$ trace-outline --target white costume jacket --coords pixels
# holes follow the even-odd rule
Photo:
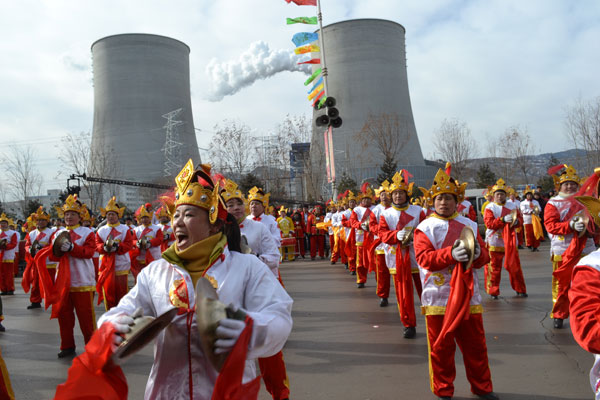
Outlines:
[[[240,225],[241,234],[246,237],[249,246],[254,254],[269,267],[276,277],[278,277],[278,269],[280,254],[278,249],[279,245],[279,240],[276,242],[265,224],[249,219],[245,219]]]
[[[129,228],[125,225],[119,224],[116,226],[111,227],[110,225],[106,224],[98,229],[96,233],[102,243],[106,242],[109,235],[112,236],[115,243],[119,244],[125,241]],[[127,253],[121,254],[115,253],[115,271],[129,271],[131,263],[129,252],[125,252]]]

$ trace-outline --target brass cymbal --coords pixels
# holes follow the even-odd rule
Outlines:
[[[458,240],[462,242],[467,250],[469,256],[469,260],[465,264],[465,270],[467,270],[471,267],[474,260],[475,249],[476,245],[476,239],[472,229],[466,225],[461,232]]]
[[[511,224],[510,222],[510,226],[511,228],[517,225],[518,223],[518,211],[516,208],[511,210],[510,214],[513,218]]]
[[[64,230],[59,233],[56,236],[53,242],[52,247],[52,251],[55,257],[61,257],[65,254],[64,253],[61,249],[62,245],[67,242],[71,243],[70,233],[68,230]]]

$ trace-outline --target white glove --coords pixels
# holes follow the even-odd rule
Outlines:
[[[367,231],[368,231],[368,224],[364,222],[361,225],[362,230]]]
[[[475,260],[478,259],[481,254],[481,249],[478,241],[476,239],[475,241],[475,248],[474,255],[473,259]]]
[[[111,247],[104,245],[103,248],[106,253],[111,253],[116,251],[116,248],[115,247]]]
[[[124,339],[122,335],[130,332],[131,328],[130,328],[134,323],[134,319],[143,316],[143,311],[142,307],[138,307],[131,316],[124,314],[119,315],[109,322],[115,327],[115,333],[113,337],[113,352],[121,344]]]
[[[580,232],[584,231],[585,227],[585,225],[583,222],[579,221],[575,222],[572,220],[569,225],[570,225],[571,228],[578,232]]]
[[[65,242],[61,245],[60,250],[64,253],[69,252],[73,249],[73,245],[72,243],[67,241],[68,242]]]
[[[465,262],[469,259],[467,250],[463,243],[457,240],[455,243],[457,246],[452,249],[451,254],[453,259],[459,262]]]
[[[510,214],[503,216],[503,221],[507,223],[512,223],[513,221],[513,216]]]
[[[168,241],[170,239],[170,235],[167,233],[166,232],[163,236],[164,240]]]
[[[151,247],[151,243],[148,241],[146,244],[145,249],[149,249]]]
[[[221,354],[230,351],[234,346],[246,325],[244,321],[226,318],[219,321],[216,331],[216,336],[219,338],[214,342],[215,354]]]
[[[404,229],[398,231],[396,236],[398,241],[403,241],[405,238],[407,234],[407,230],[406,232]]]

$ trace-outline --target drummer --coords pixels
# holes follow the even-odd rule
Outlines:
[[[195,285],[202,276],[210,281],[216,289],[221,302],[242,310],[253,320],[253,328],[247,350],[243,381],[247,382],[258,376],[253,359],[271,356],[281,350],[291,331],[291,299],[265,264],[255,256],[240,253],[240,233],[236,219],[228,213],[210,175],[210,166],[204,165],[195,170],[191,159],[175,179],[177,185],[174,204],[170,205],[173,211],[173,226],[176,242],[163,253],[161,259],[155,260],[139,273],[136,285],[123,297],[118,305],[107,312],[99,320],[99,325],[110,321],[118,333],[127,333],[133,320],[132,316],[140,306],[144,315],[158,316],[177,306],[179,313],[156,340],[154,361],[146,387],[145,399],[195,398],[195,400],[210,399],[219,374],[211,365],[201,346],[194,308],[195,302]],[[230,352],[246,326],[246,322],[225,318],[220,321],[216,330],[215,354]],[[117,344],[123,339],[117,334],[114,339]]]
[[[414,246],[416,258],[419,266],[423,290],[421,299],[426,320],[429,354],[429,361],[431,389],[439,399],[451,399],[454,391],[455,365],[455,349],[457,343],[462,352],[467,378],[471,386],[471,391],[481,399],[497,400],[498,396],[493,391],[482,317],[482,308],[476,269],[480,268],[490,260],[483,241],[479,235],[477,224],[469,219],[457,213],[457,206],[464,198],[465,184],[459,185],[441,168],[435,176],[432,187],[426,192],[435,209],[434,213],[418,225],[414,234]],[[466,290],[466,296],[462,297],[454,295],[455,288],[450,286],[453,274],[464,275],[465,281],[471,280],[471,293]],[[475,236],[475,241],[472,248],[468,248],[462,241],[458,240],[464,228],[470,228]],[[444,326],[445,322],[454,321],[457,316],[457,309],[467,308],[467,315],[460,320],[455,328]],[[470,257],[470,251],[474,255],[471,269],[461,270]]]

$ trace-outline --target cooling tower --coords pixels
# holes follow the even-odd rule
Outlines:
[[[173,181],[165,177],[174,177],[190,157],[196,162],[200,161],[193,121],[190,96],[189,59],[190,48],[185,44],[172,38],[147,34],[122,34],[103,38],[92,44],[94,96],[94,112],[92,146],[93,150],[102,147],[111,149],[114,153],[113,159],[118,165],[120,179],[148,182]],[[162,116],[178,109],[183,110],[171,120],[170,139],[171,149],[166,160],[164,150],[167,137],[167,119]]]
[[[342,127],[333,129],[333,142],[336,177],[338,181],[344,172],[359,183],[366,179],[374,184],[384,158],[374,139],[365,147],[361,146],[356,139],[356,135],[361,132],[370,115],[376,117],[386,114],[397,119],[401,127],[399,135],[403,145],[395,159],[399,168],[405,168],[413,174],[417,183],[430,184],[436,169],[425,165],[413,118],[408,86],[405,46],[405,28],[396,22],[376,19],[360,19],[335,23],[324,27],[324,43],[328,74],[328,95],[335,97],[343,122]],[[324,111],[314,112],[311,157],[319,152],[318,146],[322,147],[324,127],[314,126],[314,119]],[[327,187],[326,182],[320,187]]]

